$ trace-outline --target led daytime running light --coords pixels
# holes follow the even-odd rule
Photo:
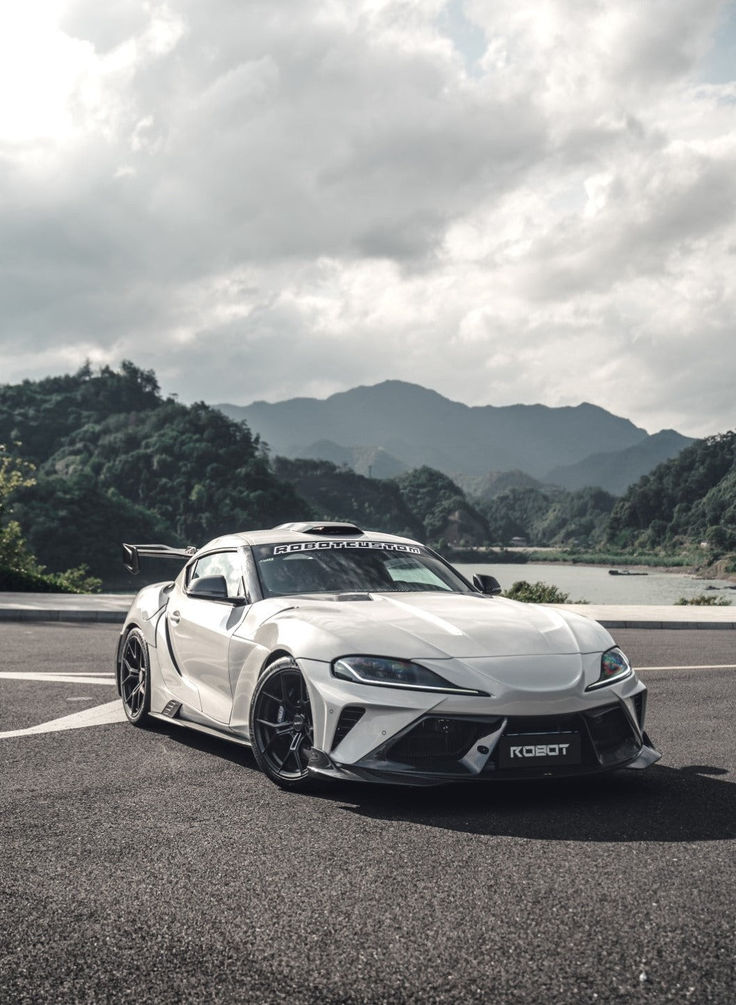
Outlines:
[[[332,666],[332,676],[354,683],[372,686],[478,696],[487,696],[487,692],[475,689],[458,687],[422,665],[408,660],[398,660],[385,657],[359,656],[344,657],[335,661]]]

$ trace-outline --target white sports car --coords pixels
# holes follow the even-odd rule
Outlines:
[[[135,598],[122,630],[116,656],[117,684],[128,720],[138,726],[153,717],[251,746],[259,767],[277,784],[290,789],[305,787],[316,777],[422,785],[462,781],[583,775],[625,767],[644,768],[660,759],[644,729],[646,689],[605,628],[584,616],[504,599],[494,577],[475,576],[472,585],[433,551],[415,541],[335,523],[297,523],[217,538],[199,550],[180,551],[159,545],[124,545],[127,568],[138,572],[140,556],[176,556],[187,560],[176,580],[144,588]]]

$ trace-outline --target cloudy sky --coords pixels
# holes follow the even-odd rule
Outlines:
[[[595,402],[653,431],[670,426],[695,436],[736,427],[736,9],[726,0],[149,0],[25,0],[0,12],[0,383],[74,370],[86,359],[116,365],[123,357],[156,371],[165,391],[212,402],[315,396],[389,378],[415,381],[468,404]]]

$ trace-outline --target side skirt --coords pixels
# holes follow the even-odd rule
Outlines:
[[[181,719],[175,718],[159,713],[149,713],[150,717],[169,724],[172,724],[202,733],[243,746],[250,748],[251,746],[250,742],[240,737],[220,731],[204,725]]]

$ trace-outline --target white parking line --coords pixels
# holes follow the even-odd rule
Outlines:
[[[0,679],[19,680],[42,682],[102,685],[114,685],[115,681],[113,674],[93,674],[88,675],[63,673],[63,674],[32,672],[16,672],[6,671],[0,673]]]
[[[115,700],[29,727],[0,732],[0,739],[5,738],[54,732],[125,721],[125,716],[120,699]],[[97,673],[89,674],[77,673],[51,673],[2,671],[0,675],[0,679],[21,681],[48,682],[56,684],[101,685],[109,687],[115,685],[114,675]]]
[[[110,671],[94,671],[72,670],[65,670],[62,674],[70,676],[80,676],[103,677],[114,677],[114,673]]]
[[[125,721],[126,717],[120,699],[88,709],[23,729],[0,732],[0,739],[14,737],[69,730]]]

